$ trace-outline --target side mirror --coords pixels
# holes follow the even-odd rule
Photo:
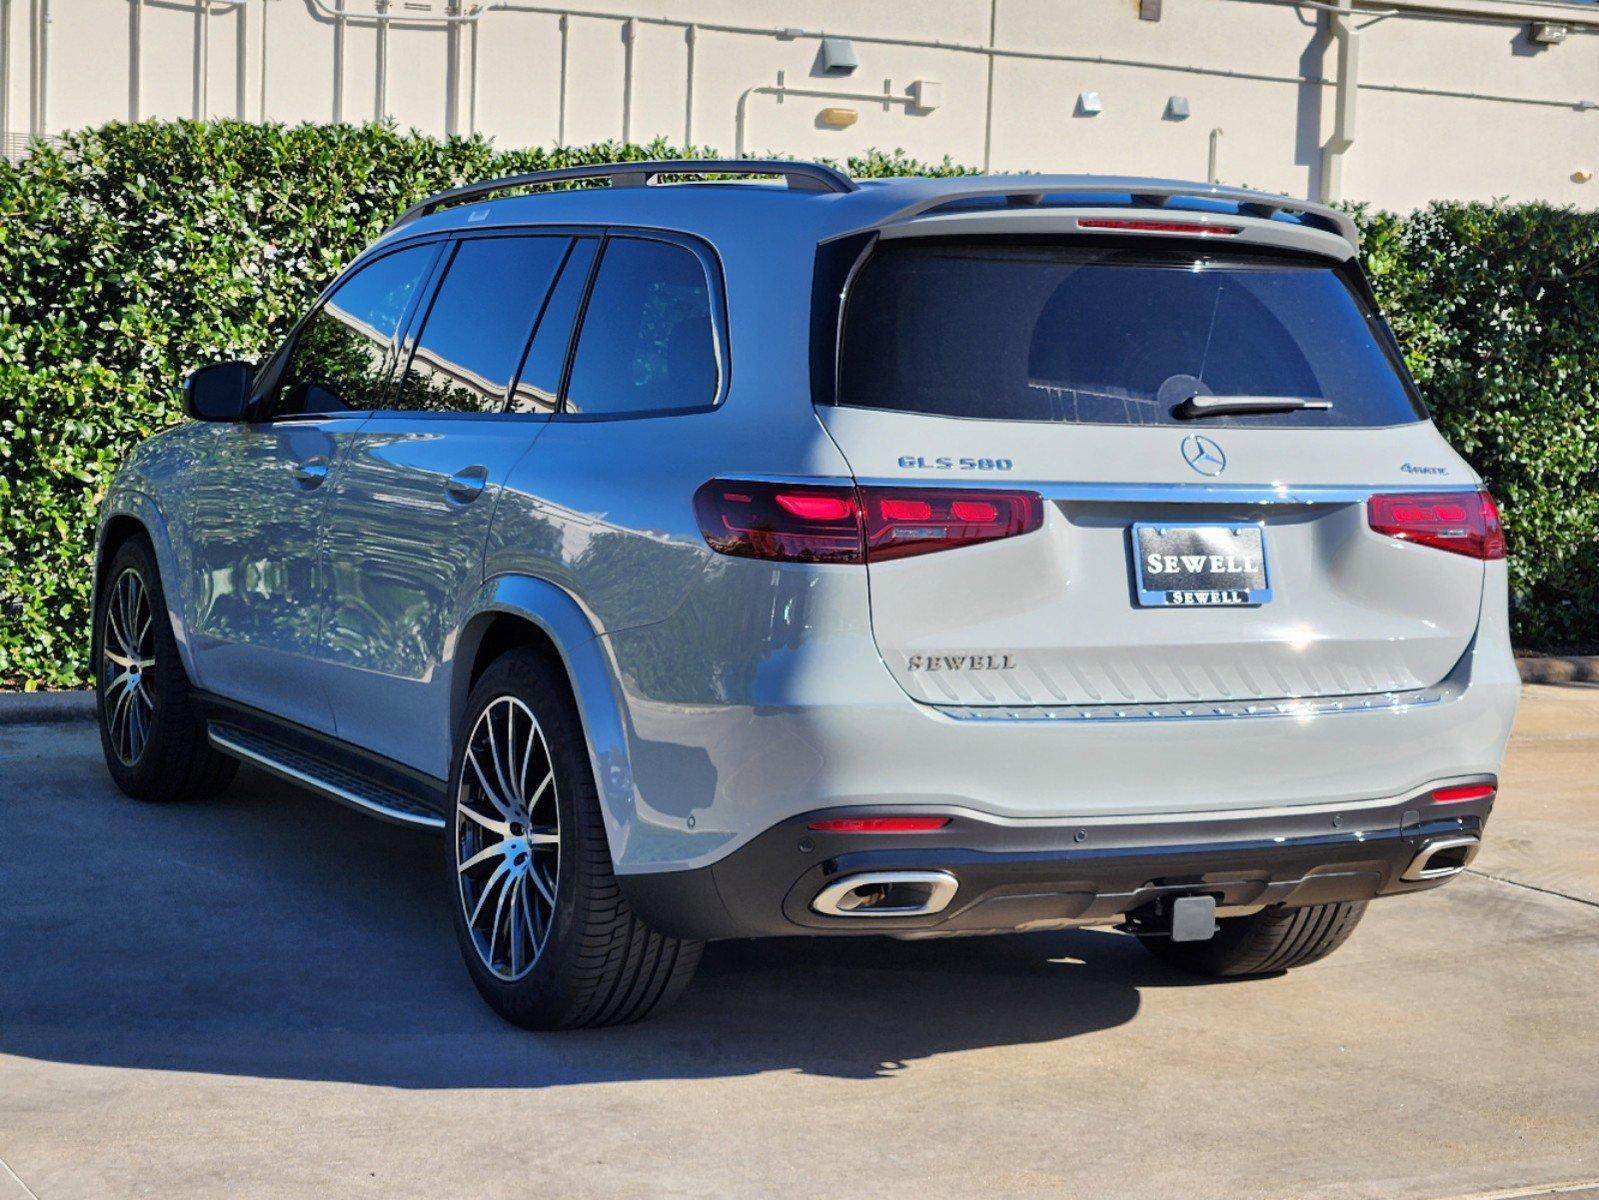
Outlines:
[[[184,406],[187,414],[197,420],[211,422],[233,422],[241,420],[247,411],[256,369],[252,362],[232,361],[202,367],[189,374],[184,382]]]

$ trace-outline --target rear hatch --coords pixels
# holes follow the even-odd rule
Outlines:
[[[838,326],[836,391],[817,412],[862,485],[870,524],[873,486],[926,488],[927,505],[898,503],[900,516],[946,516],[949,487],[1024,493],[1041,496],[1031,532],[924,553],[873,557],[868,565],[874,636],[887,667],[915,700],[952,705],[1159,705],[1365,695],[1429,687],[1445,677],[1467,649],[1477,625],[1484,570],[1469,527],[1479,516],[1475,477],[1430,424],[1359,275],[1334,259],[1228,248],[1193,240],[1126,236],[1097,239],[896,238],[879,242],[852,277]],[[1378,532],[1370,496],[1421,492],[1376,514],[1411,528]]]

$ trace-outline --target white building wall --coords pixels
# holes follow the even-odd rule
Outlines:
[[[1321,166],[1332,133],[1338,70],[1328,8],[1341,0],[1162,0],[1159,20],[1140,19],[1146,0],[615,0],[612,8],[432,0],[0,0],[0,128],[18,139],[129,117],[236,117],[291,122],[387,118],[434,134],[483,132],[505,146],[662,138],[735,151],[770,152],[837,158],[873,147],[1007,170],[1143,173],[1205,178],[1214,145],[1217,178],[1302,195],[1324,194],[1335,180]],[[1599,165],[1599,5],[1519,0],[1355,0],[1359,48],[1353,145],[1343,157],[1341,196],[1403,209],[1438,197],[1596,203]],[[844,77],[821,72],[819,32],[853,37],[860,67]],[[1527,36],[1532,20],[1559,20],[1571,30],[1562,44],[1539,48]],[[928,112],[903,103],[912,81],[939,82],[942,102]],[[829,129],[819,115],[825,106],[855,109],[854,125]],[[749,91],[784,88],[845,93],[845,98]],[[1083,91],[1102,97],[1098,116],[1077,110]],[[1191,116],[1172,120],[1170,97],[1186,97]]]

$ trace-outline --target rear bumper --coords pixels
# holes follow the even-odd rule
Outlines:
[[[1006,932],[1112,922],[1167,897],[1201,894],[1213,896],[1223,911],[1363,900],[1437,887],[1474,854],[1493,799],[1442,805],[1430,799],[1433,787],[1494,781],[1487,775],[1443,779],[1402,797],[1331,807],[1042,822],[1008,821],[957,808],[917,810],[949,816],[949,824],[936,832],[892,835],[822,833],[808,827],[823,817],[883,815],[906,811],[861,807],[813,812],[785,820],[712,865],[690,870],[624,875],[619,879],[631,904],[650,925],[683,936],[709,938],[814,934],[940,934]],[[915,916],[828,915],[815,909],[816,896],[854,876],[903,874],[953,878],[954,892],[940,912]],[[1427,851],[1448,843],[1430,878],[1405,878]]]

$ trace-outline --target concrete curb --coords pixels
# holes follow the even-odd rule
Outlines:
[[[95,699],[92,690],[21,693],[14,692],[0,693],[0,725],[42,723],[56,723],[92,719],[95,713]]]
[[[1550,683],[1599,682],[1599,656],[1539,656],[1518,658],[1517,663],[1522,680],[1526,683]]]

